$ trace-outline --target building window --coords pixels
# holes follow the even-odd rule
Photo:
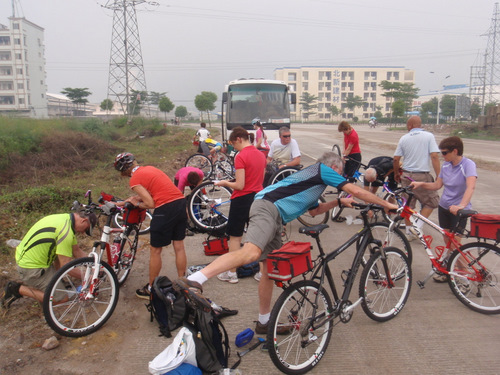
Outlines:
[[[288,73],[288,81],[296,81],[296,78],[297,74],[295,73]]]
[[[11,67],[4,67],[0,66],[0,76],[8,76],[12,75],[12,71]]]
[[[22,75],[23,73],[23,69],[22,68],[18,68],[17,67],[16,72],[18,75]]]
[[[16,45],[20,45],[21,43],[21,42],[20,38],[14,38],[14,44]]]
[[[305,91],[309,90],[308,89],[308,82],[303,82],[302,85],[302,89]]]
[[[17,83],[17,89],[19,90],[23,90],[24,88],[24,83]]]
[[[13,29],[19,30],[19,23],[13,23]]]
[[[15,56],[16,56],[16,60],[22,60],[22,54],[20,53],[16,53]]]
[[[8,36],[0,36],[0,45],[10,45],[10,37]]]
[[[11,60],[11,52],[9,51],[0,51],[0,61],[7,61]]]
[[[309,74],[309,72],[305,71],[303,72],[302,73],[302,79],[304,80],[308,80]]]
[[[25,99],[23,98],[19,98],[18,100],[19,104],[25,104]]]
[[[320,91],[324,89],[325,83],[323,82],[319,82],[318,85],[318,90],[320,90]]]
[[[13,85],[12,81],[0,81],[0,90],[13,90]]]
[[[290,91],[292,92],[296,92],[296,85],[294,82],[293,84],[289,84]]]
[[[14,103],[14,96],[0,96],[0,105],[13,105]]]

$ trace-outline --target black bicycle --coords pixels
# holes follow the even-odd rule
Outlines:
[[[392,247],[382,248],[381,242],[372,236],[368,218],[368,211],[381,208],[374,205],[352,204],[360,209],[365,227],[338,248],[329,253],[325,253],[320,243],[319,234],[329,226],[324,224],[313,227],[302,227],[298,231],[315,239],[319,250],[319,255],[313,262],[312,270],[303,274],[301,281],[276,281],[277,285],[284,289],[272,309],[267,336],[270,357],[279,370],[288,374],[303,374],[315,367],[324,355],[330,341],[333,328],[338,322],[347,323],[352,317],[354,308],[361,305],[367,316],[376,321],[388,321],[400,313],[408,299],[411,287],[411,268],[407,257],[402,250]],[[341,272],[344,288],[341,296],[337,291],[329,263],[355,243],[359,243],[350,269]],[[359,286],[359,298],[353,302],[349,299],[360,266],[362,269]],[[326,281],[333,294],[333,301],[324,286]]]

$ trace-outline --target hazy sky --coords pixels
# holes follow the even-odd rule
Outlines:
[[[488,41],[485,35],[490,27],[496,0],[376,0],[248,0],[159,0],[137,6],[140,37],[148,91],[166,92],[175,105],[185,105],[190,110],[194,109],[194,97],[202,91],[213,91],[220,97],[226,83],[237,78],[272,78],[274,69],[282,67],[345,65],[362,66],[403,66],[416,71],[416,85],[423,94],[441,87],[445,76],[450,75],[445,84],[469,84],[470,66],[480,64]],[[58,93],[65,87],[87,87],[93,94],[89,99],[93,102],[99,102],[106,98],[107,93],[113,12],[103,7],[109,2],[105,0],[16,0],[18,16],[22,16],[45,29],[47,83],[49,93]],[[8,17],[12,15],[12,0],[0,0],[0,23],[8,24]]]

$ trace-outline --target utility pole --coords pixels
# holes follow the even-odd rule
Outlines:
[[[486,83],[488,102],[497,102],[500,98],[500,43],[500,13],[499,4],[496,2],[490,27],[487,34],[485,34],[488,38],[485,62],[485,71]]]
[[[147,92],[138,26],[135,5],[147,2],[144,0],[109,0],[104,7],[113,10],[113,22],[108,84],[108,99],[114,100],[120,103],[122,110],[129,118],[133,115],[138,102],[145,99],[132,92]]]

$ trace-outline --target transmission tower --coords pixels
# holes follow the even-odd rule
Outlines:
[[[130,116],[133,114],[139,102],[141,101],[140,92],[147,92],[140,41],[136,12],[135,6],[145,2],[145,0],[111,0],[103,7],[113,10],[113,22],[108,85],[108,98],[119,102],[124,113]]]
[[[496,2],[490,27],[487,34],[488,38],[485,60],[486,97],[489,102],[497,102],[500,98],[500,42],[500,15],[499,4]]]

